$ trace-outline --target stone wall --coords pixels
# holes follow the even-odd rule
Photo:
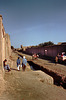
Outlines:
[[[3,19],[1,14],[0,16],[0,69],[3,70],[3,62],[5,59],[9,59],[9,57],[11,54],[11,49],[10,36],[9,35],[5,33],[4,27],[2,21]]]

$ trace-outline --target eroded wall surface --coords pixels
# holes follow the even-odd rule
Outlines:
[[[11,49],[10,36],[7,34],[5,32],[2,20],[3,20],[2,15],[0,15],[0,68],[2,71],[3,67],[3,62],[5,59],[9,59],[9,57],[11,54]]]

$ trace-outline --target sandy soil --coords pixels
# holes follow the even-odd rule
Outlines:
[[[33,71],[33,70],[31,70],[29,64],[27,64],[27,67],[25,72],[22,71],[22,68],[20,68],[20,71],[17,71],[16,62],[18,56],[17,54],[12,52],[12,54],[10,58],[11,59],[10,61],[9,64],[12,70],[10,72],[5,71],[4,80],[2,79],[3,81],[0,82],[3,82],[3,83],[0,83],[0,87],[1,87],[0,89],[0,91],[2,91],[2,89],[1,88],[4,88],[3,92],[2,93],[0,93],[0,100],[66,100],[66,90],[61,87],[55,86],[55,85],[53,85],[53,82],[50,83],[49,81],[45,81],[46,80],[46,78],[43,77],[46,77],[46,74],[40,71]],[[26,55],[27,59],[29,59],[30,58],[30,56]],[[53,81],[51,77],[51,81]],[[2,87],[1,87],[1,84],[2,84]],[[22,59],[21,59],[22,62]],[[3,83],[5,83],[3,84]],[[3,86],[5,86],[3,87]],[[24,55],[24,54],[23,55]],[[48,77],[48,76],[47,76]],[[50,76],[49,76],[50,77]],[[48,79],[47,79],[48,80]],[[4,81],[4,82],[3,81]]]

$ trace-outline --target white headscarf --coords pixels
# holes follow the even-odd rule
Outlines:
[[[22,57],[25,59],[25,56]]]

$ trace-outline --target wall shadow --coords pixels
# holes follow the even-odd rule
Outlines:
[[[54,84],[58,86],[62,86],[65,90],[66,88],[66,80],[64,81],[62,80],[62,76],[61,76],[56,73],[52,71],[50,71],[42,66],[40,66],[36,64],[31,61],[28,61],[28,62],[31,67],[32,65],[35,70],[40,70],[44,72],[52,77],[53,77],[54,81]]]

